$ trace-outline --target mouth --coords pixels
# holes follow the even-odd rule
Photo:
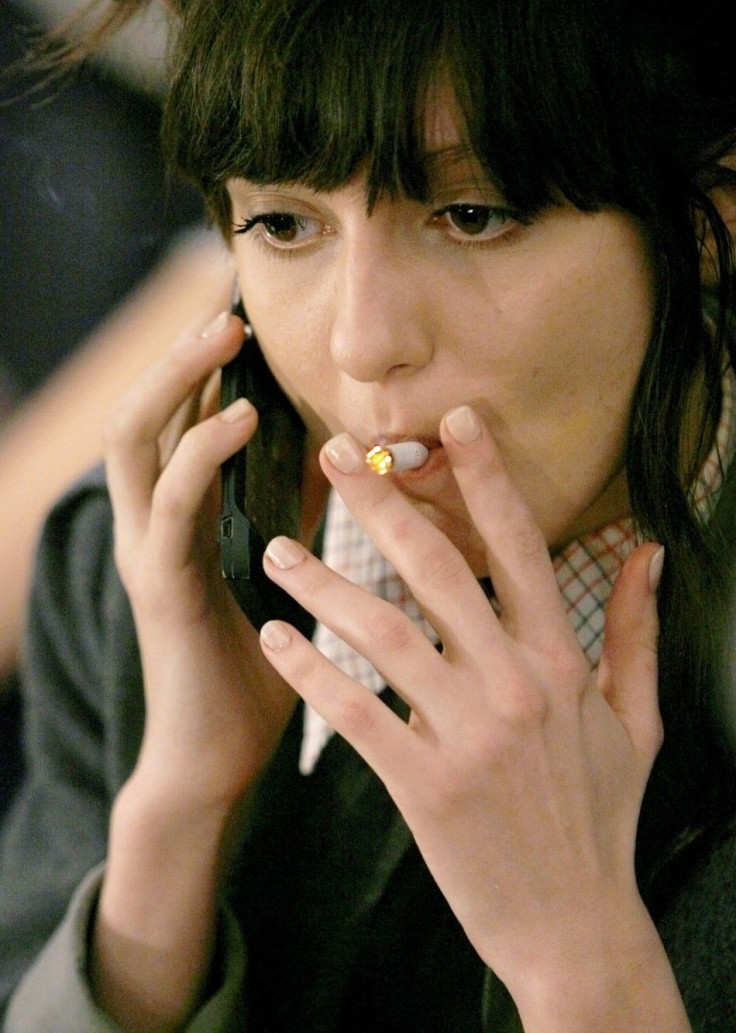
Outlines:
[[[444,447],[438,443],[427,450],[427,458],[420,466],[397,471],[392,475],[394,480],[406,485],[426,479],[438,471],[447,466],[447,461]]]
[[[441,447],[441,443],[436,433],[432,434],[413,433],[409,431],[379,431],[365,443],[366,450],[376,445],[385,446],[396,445],[408,442],[415,442],[422,445],[429,451]],[[363,442],[363,435],[357,435],[357,439]]]

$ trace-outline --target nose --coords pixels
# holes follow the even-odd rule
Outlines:
[[[345,240],[337,273],[331,334],[331,353],[334,362],[353,379],[363,382],[380,382],[420,370],[431,360],[434,349],[428,311],[420,284],[419,270],[409,254],[402,250],[401,241],[392,239],[390,233],[368,217],[352,238]]]

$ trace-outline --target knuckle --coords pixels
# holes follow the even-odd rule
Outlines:
[[[177,521],[188,515],[188,506],[186,496],[177,481],[171,477],[162,476],[158,481],[154,489],[152,497],[152,513],[155,517]]]
[[[367,641],[371,644],[389,652],[395,652],[404,650],[410,645],[414,632],[413,626],[407,619],[402,612],[391,606],[382,606],[367,623]]]
[[[345,695],[339,702],[336,713],[336,726],[344,733],[358,740],[370,739],[375,733],[377,729],[377,719],[375,709],[376,699],[365,690],[359,690]]]
[[[547,555],[548,547],[541,533],[535,526],[525,524],[521,526],[517,526],[510,532],[510,543],[515,556],[522,561],[536,558],[542,555]]]
[[[419,568],[424,579],[436,585],[450,585],[464,579],[467,573],[467,567],[460,554],[448,543],[441,543],[425,551],[420,559]]]
[[[577,647],[571,648],[566,642],[557,644],[548,644],[545,648],[543,654],[544,667],[555,687],[556,693],[562,698],[578,698],[585,689],[590,675],[590,668],[584,656]]]
[[[546,722],[549,710],[549,702],[546,696],[540,689],[525,682],[518,682],[509,686],[503,695],[498,708],[499,734],[492,737],[493,746],[497,750],[505,740],[528,736],[532,732],[542,727]]]

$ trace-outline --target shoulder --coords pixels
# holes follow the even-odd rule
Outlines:
[[[100,466],[91,470],[67,490],[54,505],[47,516],[40,539],[39,558],[43,560],[49,553],[58,558],[65,556],[76,561],[81,569],[86,570],[93,559],[98,561],[111,550],[112,542],[112,509],[106,483],[104,469]]]
[[[101,687],[112,677],[123,644],[133,640],[133,623],[127,596],[118,576],[115,564],[112,508],[102,468],[95,468],[73,485],[50,511],[40,538],[32,587],[25,649],[26,669],[24,684],[27,699],[41,693],[73,691],[89,698],[89,703],[99,707]]]
[[[31,598],[32,616],[37,620],[72,618],[80,631],[99,624],[101,607],[107,604],[111,593],[118,594],[122,589],[115,571],[112,509],[102,468],[95,468],[81,479],[54,505],[47,518],[40,538]]]

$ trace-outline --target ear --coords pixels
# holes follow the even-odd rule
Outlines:
[[[734,242],[736,243],[736,183],[713,188],[709,193],[710,199],[714,204]],[[706,286],[713,286],[717,281],[717,270],[712,258],[715,253],[715,243],[711,229],[707,225],[703,238],[703,250],[701,264],[703,281]],[[721,159],[720,164],[736,173],[736,148],[730,151]]]

